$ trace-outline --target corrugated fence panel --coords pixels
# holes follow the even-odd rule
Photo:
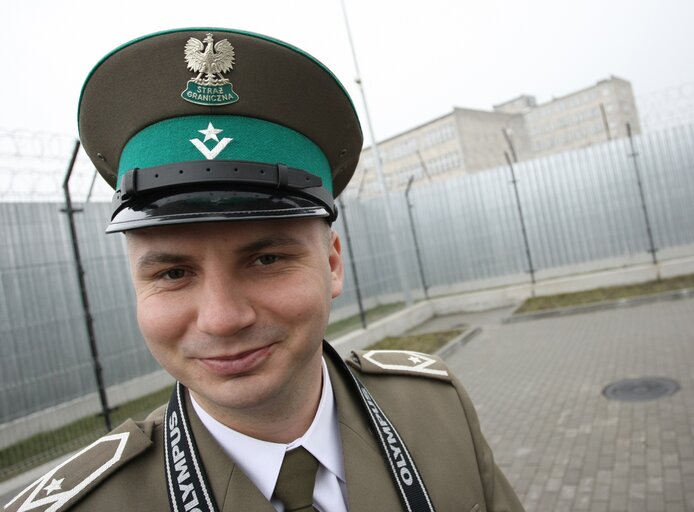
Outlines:
[[[694,236],[694,217],[693,213],[694,179],[694,126],[682,126],[635,138],[635,143],[639,165],[643,178],[647,209],[652,225],[656,248],[663,248],[691,243]]]
[[[83,324],[70,247],[61,224],[62,216],[59,204],[0,204],[0,236],[3,241],[0,263],[0,277],[6,312],[0,330],[2,356],[0,381],[2,389],[2,420],[6,421],[81,396],[94,390],[94,383]]]
[[[104,381],[107,386],[124,382],[156,370],[158,366],[147,349],[137,327],[135,311],[135,298],[130,279],[130,274],[125,247],[125,235],[118,233],[106,235],[104,230],[110,216],[110,204],[86,204],[84,214],[77,217],[80,248],[84,264],[90,307],[94,321],[94,328],[101,362],[104,369]]]
[[[0,257],[0,305],[0,391],[2,395],[0,418],[3,422],[83,396],[96,390],[95,380],[66,215],[60,212],[62,205],[55,203],[0,203],[0,236],[3,241]],[[107,385],[120,383],[154,371],[158,367],[145,347],[134,320],[134,298],[129,279],[122,235],[105,235],[104,230],[109,214],[110,204],[87,204],[84,211],[75,215],[97,345]]]

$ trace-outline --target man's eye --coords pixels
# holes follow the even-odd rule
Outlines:
[[[175,280],[183,278],[186,274],[185,270],[181,269],[171,269],[162,273],[162,277],[169,280]]]
[[[257,258],[256,262],[261,265],[270,265],[276,262],[279,258],[279,256],[272,254],[265,254],[267,255],[262,255]]]

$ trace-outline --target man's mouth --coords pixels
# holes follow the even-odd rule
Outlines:
[[[220,375],[233,376],[247,373],[255,369],[264,363],[274,350],[275,343],[272,344],[232,355],[221,355],[212,357],[198,358],[198,360],[207,370]]]

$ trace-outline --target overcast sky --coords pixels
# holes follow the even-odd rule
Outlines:
[[[694,0],[584,0],[568,2],[561,0],[345,0],[376,137],[380,140],[449,112],[454,106],[485,109],[524,93],[535,95],[540,103],[585,87],[612,74],[630,80],[638,97],[694,80],[693,42]],[[160,30],[190,26],[214,26],[235,28],[267,34],[303,48],[331,68],[350,92],[361,113],[363,103],[354,82],[355,71],[339,0],[197,1],[84,1],[38,0],[15,2],[3,0],[0,12],[3,41],[0,49],[5,76],[0,80],[1,130],[23,129],[76,134],[76,107],[82,82],[96,61],[115,47],[140,35]]]

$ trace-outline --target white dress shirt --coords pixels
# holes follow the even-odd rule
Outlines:
[[[229,456],[234,460],[265,497],[269,500],[278,512],[285,512],[281,502],[271,499],[277,480],[285,452],[303,445],[320,463],[314,489],[314,505],[320,512],[347,512],[344,462],[338,421],[331,384],[325,361],[322,360],[323,383],[320,401],[316,414],[310,426],[303,436],[288,444],[275,443],[259,440],[240,433],[224,425],[213,418],[190,396],[195,411],[204,425]]]

